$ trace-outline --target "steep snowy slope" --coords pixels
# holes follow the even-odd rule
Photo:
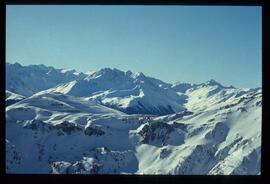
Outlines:
[[[6,90],[25,96],[30,96],[35,93],[55,86],[61,83],[65,83],[76,79],[85,77],[86,74],[76,72],[75,70],[70,70],[54,69],[53,67],[49,67],[42,65],[35,65],[23,66],[18,63],[12,64],[6,62]]]
[[[171,88],[177,92],[181,93],[185,93],[188,89],[193,88],[199,85],[195,84],[183,83],[176,83],[172,85],[171,84]]]
[[[222,106],[234,104],[239,98],[244,98],[255,94],[259,92],[261,92],[261,88],[251,89],[242,89],[231,87],[225,87],[213,80],[211,80],[204,83],[196,86],[189,89],[184,93],[188,97],[187,102],[185,105],[186,108],[191,111],[203,111],[210,108],[211,109],[218,108]]]
[[[169,87],[170,85],[156,79],[147,77],[141,73],[133,73],[129,71],[125,72],[115,69],[105,68],[90,75],[85,78],[57,86],[39,93],[58,92],[74,96],[86,97],[90,100],[98,100],[103,104],[129,114],[155,114],[160,115],[183,111],[185,109],[181,106],[185,101],[186,96],[179,95]]]
[[[168,116],[153,118],[152,122],[161,124],[158,132],[163,132],[162,135],[156,133],[156,128],[151,131],[140,127],[136,131],[132,131],[132,137],[137,144],[136,153],[139,163],[139,169],[136,173],[145,174],[162,174],[166,173],[171,174],[236,174],[260,174],[261,124],[261,92],[244,98],[239,97],[235,103],[230,106],[226,105],[216,109],[211,109],[184,116],[168,122]],[[177,145],[171,143],[167,141],[163,146],[157,146],[153,144],[143,144],[144,137],[148,137],[154,135],[166,140],[175,138],[177,136],[171,136],[172,130],[184,133],[184,141]],[[170,125],[169,131],[164,128],[164,122]]]

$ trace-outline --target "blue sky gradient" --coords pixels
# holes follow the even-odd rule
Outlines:
[[[6,10],[6,62],[18,62],[24,65],[35,64],[43,64],[60,68],[69,68],[84,72],[88,70],[98,70],[105,67],[113,67],[123,70],[140,71],[148,75],[170,83],[179,82],[202,83],[212,78],[225,85],[232,85],[238,87],[261,87],[262,77],[262,24],[261,7],[227,6],[222,7],[208,6],[77,6],[63,5],[59,6],[17,5],[8,5]]]

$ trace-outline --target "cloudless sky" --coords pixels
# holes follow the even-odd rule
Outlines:
[[[92,6],[82,6],[60,5],[56,6],[24,5],[8,5],[6,11],[6,62],[14,63],[19,61],[22,65],[37,64],[43,64],[60,68],[69,68],[84,72],[90,70],[98,70],[105,67],[117,68],[124,71],[128,70],[142,72],[146,75],[160,79],[166,82],[181,82],[202,83],[212,78],[224,85],[232,85],[236,87],[261,87],[262,77],[262,26],[261,7],[251,6],[247,7],[243,6]]]

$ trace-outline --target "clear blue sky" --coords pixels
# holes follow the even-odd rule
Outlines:
[[[237,87],[261,87],[262,69],[262,22],[261,7],[227,6],[222,7],[208,6],[72,6],[68,5],[48,6],[8,5],[6,13],[6,62],[18,62],[24,65],[35,64],[43,64],[60,68],[69,68],[84,72],[88,70],[98,70],[105,67],[113,67],[123,70],[140,71],[149,76],[155,77],[167,82],[181,82],[202,83],[212,78],[225,85],[233,85]]]

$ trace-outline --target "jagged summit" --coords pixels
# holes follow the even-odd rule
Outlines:
[[[75,70],[71,70],[55,69],[54,67],[42,65],[36,65],[22,66],[21,64],[17,63],[14,64],[6,63],[6,90],[25,96],[30,96],[40,91],[45,90],[58,85],[62,83],[66,83],[74,80],[86,77],[86,74],[76,72]]]
[[[6,65],[13,65],[15,67],[22,67],[22,65],[20,63],[16,62],[12,64],[13,63],[6,62]]]
[[[116,68],[111,68],[105,67],[107,68],[103,68],[97,71],[92,73],[92,75],[87,78],[100,77],[104,77],[110,79],[125,77],[139,78],[142,79],[147,77],[141,72],[133,72],[129,70],[125,72]]]
[[[215,85],[222,86],[222,85],[213,79],[208,80],[205,84],[208,85]]]
[[[190,89],[194,89],[202,87],[211,86],[221,88],[225,88],[224,86],[215,80],[213,79],[211,79],[203,83],[199,84],[194,84],[181,82],[177,82],[173,84],[172,83],[172,88],[177,91],[183,93],[184,93],[188,90]]]
[[[107,68],[103,68],[101,69],[94,74],[99,75],[105,75],[109,76],[118,75],[123,75],[124,73],[124,72],[115,68],[111,68],[105,67]]]

